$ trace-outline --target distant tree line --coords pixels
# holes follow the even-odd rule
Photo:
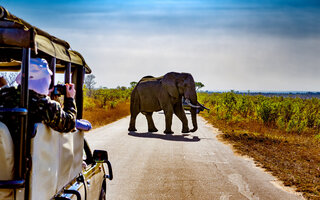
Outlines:
[[[132,89],[132,87],[119,86],[116,88],[109,88],[103,87],[95,88],[96,83],[95,79],[95,75],[91,74],[86,76],[84,83],[84,108],[85,110],[97,108],[114,108],[120,103],[126,102],[129,100]]]

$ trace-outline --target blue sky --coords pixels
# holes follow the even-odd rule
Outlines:
[[[320,87],[320,81],[318,77],[320,73],[320,2],[316,0],[288,0],[284,1],[276,0],[166,0],[142,0],[114,1],[108,0],[78,1],[74,0],[66,1],[0,1],[0,4],[17,16],[42,29],[60,38],[68,41],[72,48],[82,53],[96,77],[97,86],[113,87],[120,86],[129,86],[130,81],[137,81],[145,75],[161,76],[170,71],[187,72],[193,74],[195,80],[204,83],[206,90],[299,90],[318,91]]]

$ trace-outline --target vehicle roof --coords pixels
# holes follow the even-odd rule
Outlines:
[[[1,54],[6,51],[9,56],[10,52],[15,53],[14,49],[19,48],[31,48],[33,53],[36,55],[40,53],[43,53],[56,58],[57,60],[66,62],[70,62],[74,65],[79,65],[85,67],[86,73],[91,73],[91,70],[80,53],[76,51],[70,49],[69,43],[50,34],[30,24],[22,19],[17,17],[10,13],[4,8],[0,6],[0,47],[2,50]],[[12,66],[12,67],[20,65],[22,63],[18,60],[10,58],[10,60],[0,60],[0,69],[2,65],[3,66]],[[57,69],[62,66],[57,65]]]

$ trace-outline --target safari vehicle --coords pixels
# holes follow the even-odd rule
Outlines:
[[[65,83],[74,83],[76,88],[77,119],[81,119],[83,111],[83,86],[85,73],[91,73],[91,70],[80,53],[71,50],[68,43],[51,35],[13,15],[0,6],[0,72],[9,72],[22,71],[20,108],[0,108],[0,113],[3,117],[14,116],[19,119],[20,124],[17,128],[20,133],[17,145],[13,145],[12,137],[6,125],[0,121],[0,199],[20,200],[53,199],[86,199],[90,200],[99,199],[105,199],[107,179],[113,179],[112,171],[107,152],[102,150],[96,150],[92,153],[84,137],[83,131],[79,130],[67,133],[59,133],[41,123],[30,125],[28,119],[28,86],[30,57],[36,57],[45,58],[48,62],[53,73],[52,84],[57,73],[64,73]]]

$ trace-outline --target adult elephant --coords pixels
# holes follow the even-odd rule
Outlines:
[[[143,77],[137,84],[133,90],[131,96],[131,103],[130,107],[131,117],[128,131],[136,131],[135,123],[137,115],[141,112],[146,116],[148,124],[148,132],[156,132],[158,131],[154,124],[152,117],[153,112],[163,110],[165,115],[165,121],[166,127],[164,133],[169,134],[173,134],[171,129],[173,113],[182,121],[182,133],[194,132],[198,129],[196,115],[197,108],[200,108],[201,104],[198,104],[194,80],[191,74],[187,73],[181,73],[171,72],[161,77],[157,77],[157,78],[150,76]],[[191,107],[191,114],[193,126],[193,129],[189,130],[187,118],[182,105],[182,97],[184,97]]]

